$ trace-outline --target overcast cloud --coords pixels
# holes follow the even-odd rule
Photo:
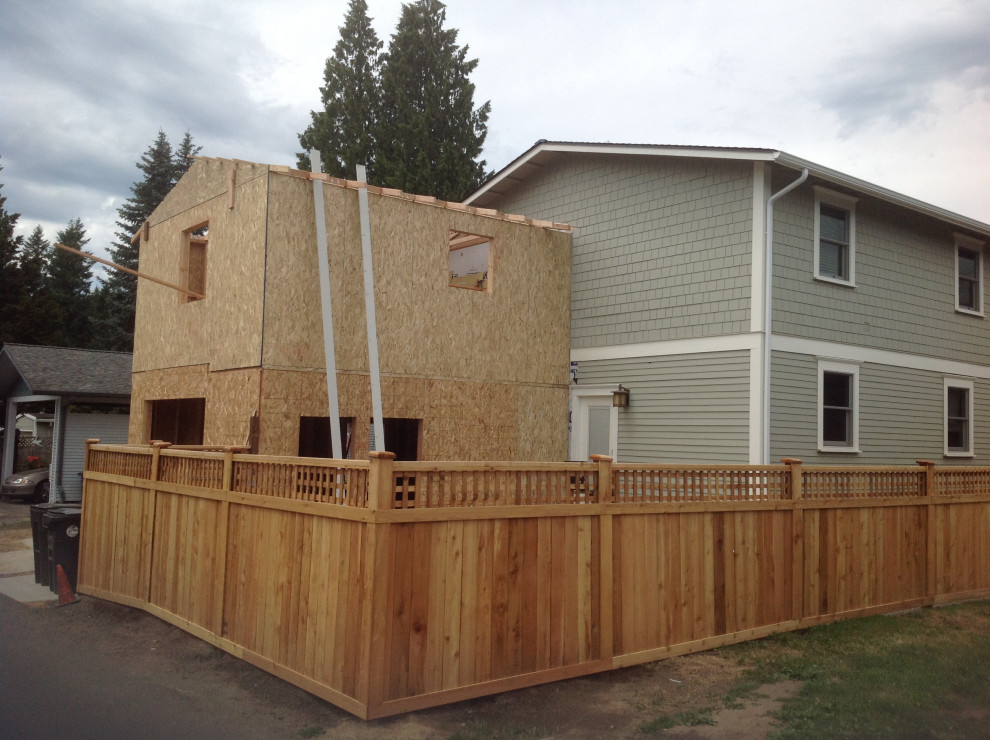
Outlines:
[[[990,217],[990,4],[979,0],[834,1],[827,4],[777,0],[614,0],[607,2],[548,0],[449,0],[447,20],[480,63],[474,75],[477,104],[492,101],[486,157],[490,169],[499,169],[540,139],[775,148],[987,223]],[[336,43],[347,0],[169,0],[6,0],[0,30],[0,176],[8,210],[21,213],[21,234],[41,223],[50,238],[72,218],[81,217],[91,238],[90,248],[103,255],[113,239],[115,214],[140,173],[134,165],[162,128],[176,145],[187,130],[207,155],[294,165],[299,133],[318,104],[324,62]],[[367,0],[376,30],[386,45],[401,11],[401,0]]]

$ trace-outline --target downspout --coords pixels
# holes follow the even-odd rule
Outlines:
[[[773,221],[775,201],[802,184],[807,179],[809,172],[805,167],[799,178],[771,196],[766,204],[766,234],[765,257],[764,294],[765,301],[764,314],[763,399],[763,418],[762,422],[763,442],[763,465],[770,465],[770,416],[771,402],[770,398],[771,366],[772,297],[773,259]]]

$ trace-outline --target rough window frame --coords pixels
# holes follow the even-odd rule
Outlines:
[[[957,312],[981,317],[985,317],[984,302],[984,242],[961,234],[954,234],[955,251],[954,268],[955,279],[954,283],[955,303],[955,308]],[[974,254],[977,262],[974,294],[975,306],[962,305],[960,298],[960,285],[962,280],[970,280],[960,274],[960,260],[964,252]]]
[[[856,224],[856,216],[855,207],[858,199],[815,185],[814,222],[814,279],[855,288]],[[821,271],[822,242],[821,223],[822,206],[843,211],[847,214],[846,227],[848,240],[842,244],[846,252],[844,276],[829,275]]]
[[[185,229],[182,233],[182,241],[180,259],[180,285],[187,290],[206,297],[208,248],[210,223],[208,219]],[[202,300],[186,293],[180,293],[180,303],[186,304]]]
[[[489,236],[452,229],[448,230],[448,286],[457,288],[482,292],[491,292],[492,243],[493,239]],[[475,261],[482,252],[481,246],[486,247],[483,251],[484,271],[459,272],[462,268],[456,264],[458,256],[466,254],[465,250],[473,250]]]
[[[945,378],[943,394],[943,429],[944,457],[974,457],[974,441],[973,437],[975,428],[974,411],[974,381],[956,378]],[[950,407],[949,400],[950,390],[962,390],[966,392],[966,417],[950,417]],[[954,419],[961,419],[965,425],[965,445],[950,447],[949,441],[950,431],[950,422]]]
[[[817,439],[819,452],[832,453],[859,453],[859,414],[860,410],[859,395],[859,365],[848,363],[820,360],[818,364],[818,384],[817,407],[818,432]],[[824,402],[825,380],[826,374],[848,375],[851,386],[849,390],[851,406],[849,410],[850,417],[849,426],[849,436],[845,444],[836,444],[825,441],[825,415],[826,407]]]

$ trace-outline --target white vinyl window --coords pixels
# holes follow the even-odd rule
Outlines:
[[[946,378],[944,382],[944,403],[945,455],[955,457],[973,457],[973,437],[974,385],[972,381]]]
[[[983,242],[956,233],[955,238],[956,255],[955,267],[956,311],[984,317]]]
[[[859,369],[858,365],[819,360],[818,373],[818,449],[822,452],[832,452],[855,453],[859,452],[858,425],[859,420],[858,385]]]
[[[855,209],[856,199],[816,186],[815,191],[814,235],[814,275],[816,279],[851,286],[855,286]]]

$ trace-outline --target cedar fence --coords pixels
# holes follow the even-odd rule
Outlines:
[[[92,439],[87,445],[79,576],[81,593],[139,607],[362,718],[375,718],[658,659],[840,619],[990,595],[990,468],[919,466],[845,468],[803,465],[797,459],[770,466],[615,465],[606,456],[589,463],[396,463],[390,453],[374,453],[369,461],[276,458],[216,451],[101,445]]]

